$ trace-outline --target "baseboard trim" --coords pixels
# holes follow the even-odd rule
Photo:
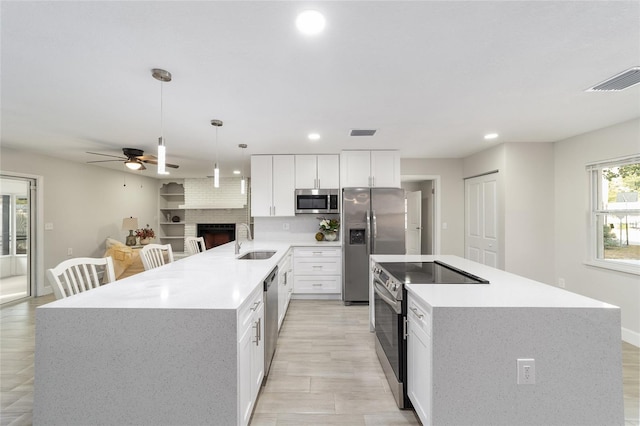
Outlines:
[[[621,329],[622,339],[624,341],[639,348],[640,348],[640,333],[622,327]]]

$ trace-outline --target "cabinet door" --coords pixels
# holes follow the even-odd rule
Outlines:
[[[340,160],[338,155],[317,155],[317,177],[318,181],[317,184],[319,188],[330,189],[338,189],[340,186]]]
[[[342,187],[369,187],[370,185],[369,179],[370,175],[370,151],[342,151],[340,159],[340,179]]]
[[[252,339],[251,349],[252,347],[251,358],[251,377],[252,381],[251,386],[251,391],[252,401],[255,401],[258,395],[264,376],[264,366],[265,362],[264,355],[265,350],[264,337],[264,303],[260,303],[253,316],[254,321],[251,330]]]
[[[317,155],[295,155],[295,189],[315,189],[317,186]]]
[[[239,388],[238,392],[239,416],[242,425],[248,425],[252,412],[253,405],[252,390],[252,367],[251,358],[253,350],[252,345],[254,344],[252,341],[253,332],[252,327],[247,327],[239,340],[238,349],[238,360]]]
[[[423,424],[426,425],[431,425],[431,405],[432,383],[432,344],[430,335],[425,331],[429,326],[425,324],[428,317],[426,313],[422,312],[422,318],[419,318],[410,310],[407,315],[408,323],[407,354],[407,392],[417,414]],[[412,305],[411,298],[407,304]]]
[[[372,186],[379,187],[400,187],[400,155],[398,151],[371,151],[371,166]]]
[[[295,164],[293,155],[273,155],[273,204],[274,208],[272,216],[295,216]],[[252,188],[252,194],[254,193]]]
[[[272,185],[272,172],[273,168],[272,161],[272,156],[261,155],[251,156],[251,215],[255,217],[270,216],[272,211],[273,204]]]

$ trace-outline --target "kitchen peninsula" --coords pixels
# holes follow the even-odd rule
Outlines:
[[[273,242],[262,244],[255,242],[243,242],[242,252],[267,249],[277,251],[271,258],[263,260],[237,260],[231,243],[172,263],[38,308],[36,312],[36,336],[34,402],[33,414],[34,424],[155,424],[216,424],[233,425],[247,424],[259,389],[261,361],[259,354],[252,358],[246,351],[258,346],[264,331],[264,321],[254,317],[262,309],[263,281],[286,254],[292,244]],[[257,377],[244,377],[256,367]]]

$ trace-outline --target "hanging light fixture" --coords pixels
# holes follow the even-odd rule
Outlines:
[[[210,124],[216,128],[215,153],[216,157],[214,165],[214,187],[219,189],[219,178],[218,155],[218,128],[223,125],[223,121],[216,119],[212,119]]]
[[[246,181],[244,173],[244,149],[248,148],[247,147],[247,144],[239,144],[238,147],[242,149],[241,163],[242,161],[241,170],[242,176],[241,180],[240,191],[241,195],[246,193]]]
[[[152,75],[156,80],[160,81],[160,115],[161,135],[158,140],[158,147],[157,174],[170,174],[166,170],[166,150],[163,132],[163,83],[172,81],[171,73],[165,70],[159,69],[152,69]]]

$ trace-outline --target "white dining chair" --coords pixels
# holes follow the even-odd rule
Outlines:
[[[140,250],[140,257],[145,271],[165,265],[166,263],[170,263],[174,261],[171,244],[164,245],[156,244],[147,244]]]
[[[186,237],[185,242],[186,248],[189,255],[197,254],[205,251],[206,249],[205,242],[203,237]]]
[[[64,261],[55,267],[47,270],[46,274],[49,281],[54,292],[56,299],[61,299],[86,291],[99,287],[102,284],[110,283],[115,281],[114,267],[112,258],[109,256],[102,258],[75,258]]]

